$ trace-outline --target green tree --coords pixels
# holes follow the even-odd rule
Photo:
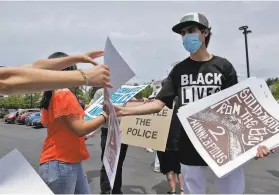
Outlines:
[[[81,91],[83,90],[79,88],[77,89],[76,90],[76,95],[78,98],[80,100],[84,102],[86,102],[86,99],[83,91]]]
[[[0,99],[0,105],[2,108],[11,109],[17,109],[22,108],[24,104],[24,100],[23,96],[19,95],[15,95],[13,96],[9,96],[4,98],[4,97]]]
[[[148,86],[143,90],[135,96],[135,98],[140,99],[144,98],[148,98],[152,93],[153,91],[153,89],[150,85]]]
[[[275,99],[278,100],[279,100],[279,81],[276,82],[272,85],[274,86],[272,90],[272,93]]]
[[[89,89],[89,93],[88,91],[90,102],[92,100],[97,90],[98,90],[102,87],[92,87]]]
[[[24,97],[24,102],[22,106],[24,108],[39,108],[40,106],[41,99],[42,97],[42,93],[38,92],[39,93],[33,93],[32,95],[30,94],[25,94]]]
[[[267,85],[270,86],[274,84],[279,81],[279,78],[277,77],[275,78],[268,78],[266,81]]]

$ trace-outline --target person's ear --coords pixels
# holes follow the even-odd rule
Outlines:
[[[206,28],[203,32],[204,37],[208,37],[209,35],[209,30],[207,29]]]

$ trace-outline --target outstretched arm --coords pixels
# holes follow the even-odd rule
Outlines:
[[[81,137],[86,135],[96,130],[103,124],[107,121],[108,116],[104,113],[101,115],[93,119],[85,122],[81,116],[64,116],[63,119],[68,127],[70,129],[77,135]]]
[[[121,107],[115,106],[115,109],[117,116],[121,117],[122,116],[139,115],[143,115],[156,113],[161,111],[165,105],[165,103],[159,100],[154,100],[154,101],[137,106],[127,107]],[[105,107],[104,110],[107,110]]]
[[[75,87],[80,86],[86,84],[86,80],[80,71],[55,71],[35,69],[31,68],[15,67],[2,67],[0,70],[0,94],[11,95],[19,94],[30,93],[41,91],[46,91],[56,89]],[[88,84],[91,86],[102,86],[111,87],[111,84],[109,82],[109,68],[104,65],[98,65],[84,71],[88,78]]]
[[[90,63],[94,65],[97,65],[97,63],[93,60],[104,55],[104,51],[102,50],[96,50],[98,51],[93,51],[83,54],[75,55],[59,58],[46,59],[42,59],[37,61],[32,64],[24,65],[21,67],[30,68],[34,68],[52,70],[61,70],[70,66],[80,63]]]

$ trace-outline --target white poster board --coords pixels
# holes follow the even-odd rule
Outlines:
[[[132,78],[136,75],[135,74],[116,49],[112,43],[109,37],[108,37],[105,45],[104,58],[104,63],[109,66],[110,70],[110,82],[112,83],[113,87],[114,88],[109,88],[107,89],[110,97],[117,89],[118,89]]]
[[[185,131],[198,152],[218,177],[223,177],[256,156],[258,145],[265,145],[269,148],[275,147],[279,142],[279,105],[273,97],[264,80],[254,78],[250,78],[234,86],[180,108],[178,111],[178,116]]]
[[[18,150],[14,148],[14,150],[7,154],[7,155],[0,159],[0,194],[47,194],[52,195],[54,194],[48,187],[45,183],[33,168]]]
[[[105,88],[104,94],[105,98],[104,99],[104,104],[108,106],[109,112],[108,127],[108,131],[105,150],[104,152],[103,161],[106,172],[110,183],[111,189],[113,189],[116,174],[119,157],[120,153],[121,143],[121,139],[119,125],[115,111],[113,105],[110,100],[108,92]]]

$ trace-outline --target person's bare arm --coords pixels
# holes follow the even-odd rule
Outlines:
[[[138,106],[128,107],[121,107],[115,106],[115,109],[117,116],[122,117],[122,116],[139,115],[144,115],[156,113],[160,112],[164,107],[165,105],[165,103],[159,100],[155,100]],[[104,110],[107,110],[105,107]]]
[[[100,57],[104,55],[104,51],[102,50],[96,50],[98,51],[93,51],[83,54],[69,56],[60,58],[46,59],[42,59],[37,61],[32,64],[24,65],[21,67],[30,68],[34,68],[52,70],[61,70],[75,64],[82,63],[90,63],[94,65],[98,65],[97,64],[93,59]]]
[[[105,123],[108,118],[108,117],[104,112],[104,116],[99,116],[94,119],[88,121],[84,121],[82,117],[80,116],[64,116],[63,119],[68,127],[70,129],[77,135],[81,137],[86,135],[98,129],[101,125]]]
[[[67,88],[80,86],[86,84],[85,80],[81,72],[77,71],[55,71],[35,69],[30,68],[16,67],[0,67],[0,94],[9,95],[22,94],[27,93],[31,93],[41,91],[45,91],[62,88]],[[104,65],[98,65],[83,71],[88,76],[88,84],[91,86],[102,86],[111,87],[111,84],[109,82],[109,68]]]

